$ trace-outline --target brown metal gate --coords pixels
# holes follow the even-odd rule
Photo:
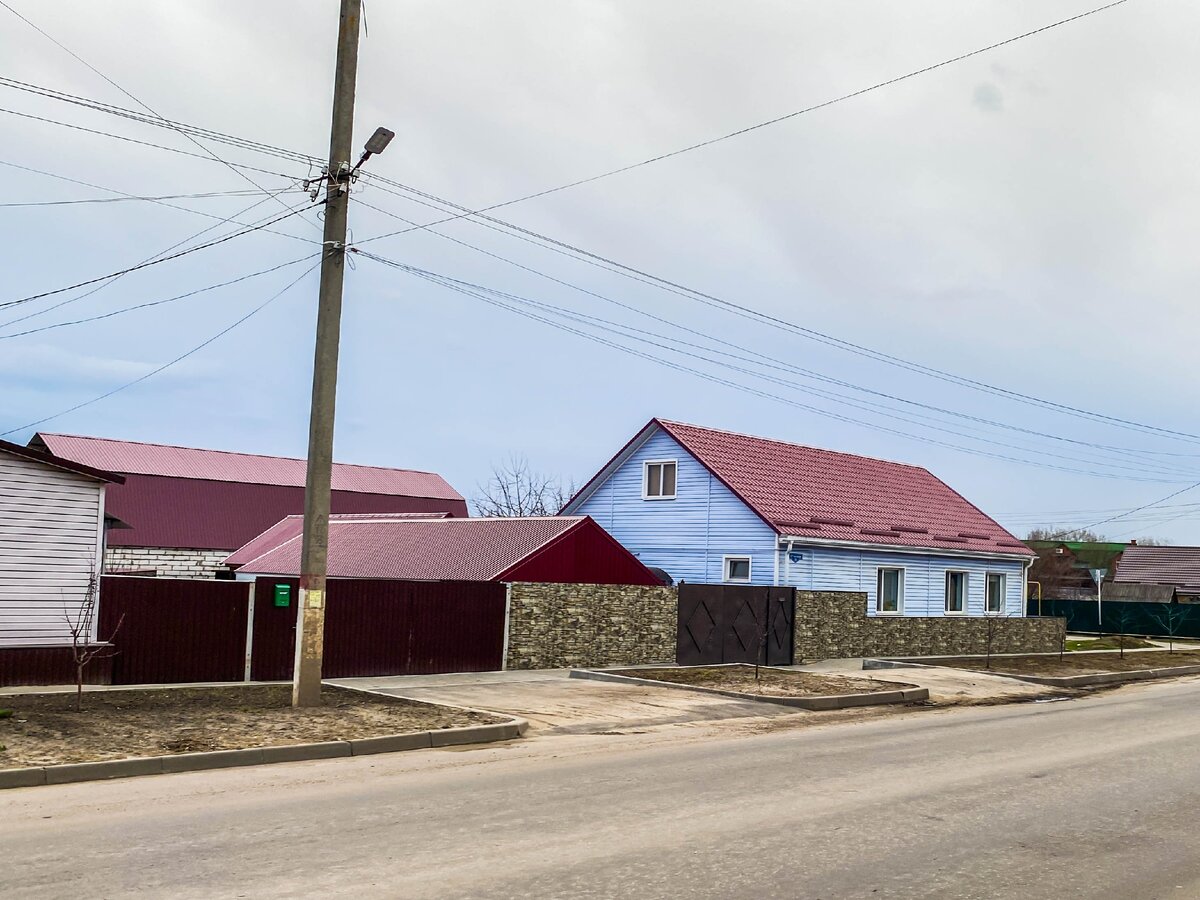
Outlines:
[[[763,663],[769,665],[791,665],[793,657],[794,590],[790,588],[743,585],[705,585],[684,583],[679,586],[676,660],[679,665],[701,665],[721,663]]]
[[[431,582],[360,579],[340,579],[327,582],[325,620],[323,674],[328,678],[499,670],[502,665],[506,588],[501,583],[450,581]],[[255,680],[287,680],[293,676],[298,581],[291,579],[258,578],[256,590],[251,677]],[[288,584],[292,589],[289,606],[275,606],[275,585]]]

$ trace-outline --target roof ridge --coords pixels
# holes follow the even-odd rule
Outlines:
[[[58,437],[123,444],[135,444],[141,446],[183,450],[202,453],[210,453],[253,457],[257,458],[298,462],[306,462],[306,457],[288,456],[276,454],[253,453],[253,452],[189,446],[156,442],[53,432],[36,432],[39,437]],[[441,476],[437,472],[407,468],[369,464],[338,462],[334,461],[334,466],[376,470]]]
[[[927,468],[911,463],[903,462],[857,453],[772,438],[731,430],[666,419],[658,418],[657,421],[664,426],[676,426],[755,440],[788,447],[805,449],[825,453],[899,466],[929,473]]]

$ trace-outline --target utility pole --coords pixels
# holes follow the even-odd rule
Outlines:
[[[336,391],[351,164],[353,117],[362,0],[341,0],[328,168],[325,179],[324,230],[315,349],[307,463],[293,690],[293,707],[320,706],[328,534]]]

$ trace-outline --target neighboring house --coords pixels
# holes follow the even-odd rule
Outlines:
[[[67,460],[124,475],[124,482],[109,489],[108,509],[133,527],[112,535],[106,571],[172,577],[211,577],[226,573],[224,558],[285,516],[303,512],[305,460],[39,432],[29,444]],[[439,475],[427,472],[334,463],[331,504],[333,513],[410,512],[440,512],[465,517],[466,501]]]
[[[461,518],[376,515],[335,515],[329,520],[328,577],[349,578],[660,585],[659,579],[589,517]],[[302,516],[289,516],[229,556],[226,562],[240,576],[299,576],[302,538]]]
[[[1170,603],[1174,598],[1183,603],[1200,603],[1200,547],[1164,546],[1140,546],[1132,544],[1123,552],[1111,589],[1106,585],[1103,591],[1103,599],[1127,599]]]
[[[1096,597],[1097,585],[1091,573],[1093,569],[1105,569],[1106,590],[1107,581],[1111,581],[1126,548],[1137,543],[1047,540],[1030,540],[1025,543],[1038,555],[1030,569],[1029,579],[1041,586],[1041,597],[1048,599],[1087,599]]]
[[[869,614],[920,616],[965,615],[1024,615],[1025,575],[1034,552],[949,487],[922,468],[656,419],[650,421],[564,508],[564,514],[588,514],[647,565],[665,570],[675,581],[795,586],[801,589],[866,592]]]
[[[107,525],[116,524],[105,513],[105,491],[121,485],[122,476],[57,458],[48,454],[0,440],[0,656],[17,649],[46,648],[49,655],[72,644],[71,630],[93,579],[102,569]],[[86,640],[95,639],[94,627]]]

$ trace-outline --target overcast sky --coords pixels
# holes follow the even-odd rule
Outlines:
[[[1000,388],[1172,431],[1200,433],[1196,371],[1200,105],[1195,44],[1200,8],[1183,0],[1134,1],[968,60],[694,152],[494,212],[506,222],[814,331]],[[1200,440],[1105,424],[922,375],[727,312],[468,220],[371,242],[385,232],[446,217],[377,182],[360,183],[351,216],[353,240],[388,259],[643,331],[567,323],[652,358],[636,357],[360,257],[347,278],[336,448],[339,461],[437,470],[468,496],[495,462],[514,452],[563,479],[586,480],[652,415],[923,465],[1021,535],[1033,524],[1087,525],[1200,480]],[[359,70],[356,144],[384,124],[398,135],[370,172],[475,209],[614,169],[886,80],[1089,9],[1081,0],[757,2],[369,2]],[[161,116],[320,157],[327,151],[337,1],[8,2]],[[306,261],[193,297],[92,322],[13,337],[17,332],[160,300],[315,254],[320,229],[311,210],[274,227],[293,236],[256,232],[119,279],[92,295],[0,330],[0,430],[23,442],[34,430],[23,427],[142,376],[214,335],[304,273]],[[183,362],[120,393],[40,425],[40,429],[292,456],[305,453],[317,278],[312,272],[271,305]],[[209,216],[146,202],[0,207],[4,302],[118,271],[214,225],[198,242],[237,230],[220,217],[250,223],[302,204],[306,165],[212,143],[220,157],[271,171],[245,173],[280,200],[238,195],[166,201]],[[223,165],[0,112],[1,160],[98,185],[97,189],[4,166],[7,204],[117,196],[102,189],[147,196],[254,190]],[[126,107],[135,101],[0,7],[0,75]],[[0,107],[200,153],[180,134],[2,87]],[[1199,544],[1200,489],[1099,529],[1114,538],[1148,535]],[[82,295],[76,290],[0,311],[0,324]],[[660,359],[748,387],[758,395],[662,365]]]

